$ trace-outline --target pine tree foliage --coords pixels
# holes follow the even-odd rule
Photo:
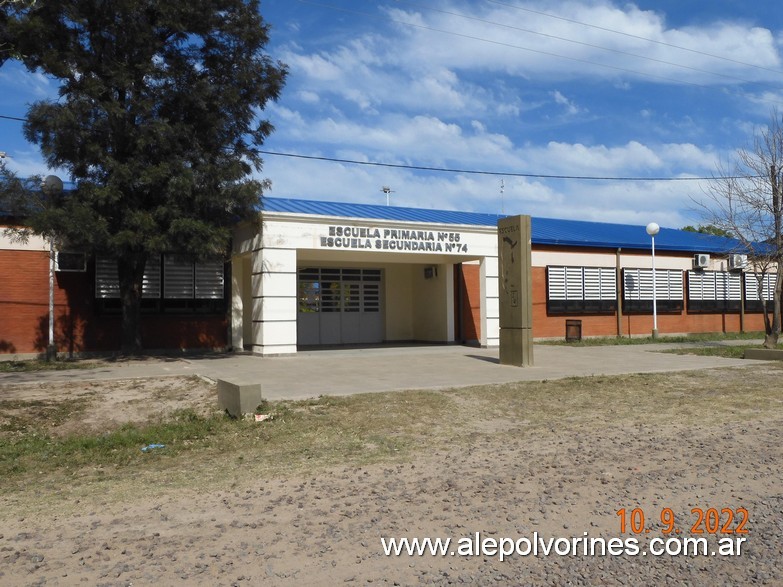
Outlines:
[[[269,27],[260,16],[258,0],[42,0],[29,4],[2,5],[2,43],[13,48],[5,54],[21,60],[29,70],[41,72],[60,81],[59,100],[37,102],[29,108],[25,137],[39,146],[50,168],[66,169],[79,188],[29,220],[35,232],[53,232],[73,246],[117,256],[123,306],[123,347],[126,352],[139,349],[139,304],[144,266],[149,256],[172,250],[199,258],[226,253],[233,224],[252,215],[267,181],[249,178],[263,166],[258,149],[274,128],[263,116],[265,105],[279,97],[288,70],[264,52],[269,39]]]

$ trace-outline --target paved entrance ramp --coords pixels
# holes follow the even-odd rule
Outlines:
[[[247,356],[231,358],[233,372],[247,380],[254,371],[263,383],[265,399],[301,398],[408,389],[441,388],[582,376],[675,371],[719,367],[748,366],[744,360],[654,352],[661,347],[654,345],[591,347],[575,347],[536,345],[536,366],[527,368],[499,365],[498,349],[482,349],[459,346],[452,346],[313,351],[289,357],[265,358]],[[203,375],[216,379],[222,365],[194,361]]]
[[[579,347],[536,345],[536,366],[525,368],[499,365],[498,349],[483,349],[461,346],[411,346],[301,352],[293,356],[271,357],[226,354],[184,359],[130,361],[106,364],[91,370],[5,374],[0,375],[0,384],[28,382],[142,378],[181,375],[200,375],[214,380],[223,379],[262,384],[264,398],[269,400],[310,398],[322,395],[341,395],[409,389],[429,389],[535,380],[549,380],[568,377],[691,370],[707,368],[749,366],[745,360],[691,355],[679,355],[657,352],[676,345],[644,345]]]

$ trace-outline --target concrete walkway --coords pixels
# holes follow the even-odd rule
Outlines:
[[[83,380],[109,380],[189,375],[197,375],[214,380],[226,379],[242,383],[261,383],[264,396],[269,399],[300,399],[329,395],[341,395],[409,389],[443,388],[534,380],[547,380],[571,377],[676,371],[721,367],[749,366],[746,360],[655,352],[683,345],[671,344],[579,347],[535,345],[535,367],[523,368],[499,365],[498,348],[488,349],[460,346],[415,346],[307,351],[294,356],[265,358],[244,354],[223,354],[184,358],[152,358],[101,363],[97,369],[0,374],[0,384],[31,383]]]

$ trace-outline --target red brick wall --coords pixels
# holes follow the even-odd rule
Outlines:
[[[609,315],[573,316],[548,316],[546,306],[547,297],[546,276],[546,267],[533,267],[533,336],[539,338],[565,338],[565,322],[569,319],[577,319],[582,321],[582,336],[616,336],[618,331],[616,314]],[[658,329],[660,334],[676,333],[740,332],[740,314],[689,314],[684,310],[679,314],[658,314]],[[623,315],[622,320],[622,335],[643,335],[652,333],[653,319],[652,314],[646,315]],[[762,314],[745,314],[745,331],[760,331],[764,329]]]
[[[31,353],[44,351],[48,342],[48,256],[47,252],[0,250],[0,353]],[[112,351],[120,348],[120,316],[96,314],[93,296],[93,272],[82,273],[55,273],[55,338],[59,352]],[[215,348],[227,346],[227,325],[225,316],[184,316],[155,314],[142,317],[142,334],[145,347],[151,349]],[[565,336],[565,320],[581,319],[583,336],[613,336],[618,334],[616,316],[549,316],[546,311],[546,271],[544,267],[533,267],[533,336],[541,338],[561,338]],[[660,314],[657,320],[660,334],[691,332],[739,332],[739,314],[689,314],[684,311],[680,314]],[[462,268],[462,283],[456,285],[463,288],[463,333],[466,340],[480,340],[480,266],[464,264]],[[629,315],[622,318],[622,334],[648,334],[652,328],[652,315]],[[762,314],[746,314],[745,331],[763,331]]]
[[[0,344],[0,353],[32,353],[45,351],[48,341],[48,253],[37,251],[0,250]],[[120,316],[96,314],[93,296],[93,273],[89,270],[85,273],[55,272],[55,342],[59,352],[102,351],[113,351],[120,349]],[[216,348],[227,346],[227,324],[225,316],[184,316],[155,314],[142,317],[142,335],[145,349],[183,349]]]
[[[43,252],[0,250],[0,353],[19,353],[36,352],[36,343],[40,338],[40,325],[45,328],[43,336],[48,338],[48,254]],[[55,287],[55,309],[57,313],[62,312],[64,305],[64,293]]]

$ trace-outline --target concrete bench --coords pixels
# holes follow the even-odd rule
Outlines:
[[[744,356],[745,359],[765,360],[783,360],[783,349],[745,349]]]
[[[217,381],[218,403],[220,408],[227,411],[232,417],[241,418],[243,414],[254,413],[258,405],[262,403],[262,392],[260,383],[243,383],[219,379]]]

